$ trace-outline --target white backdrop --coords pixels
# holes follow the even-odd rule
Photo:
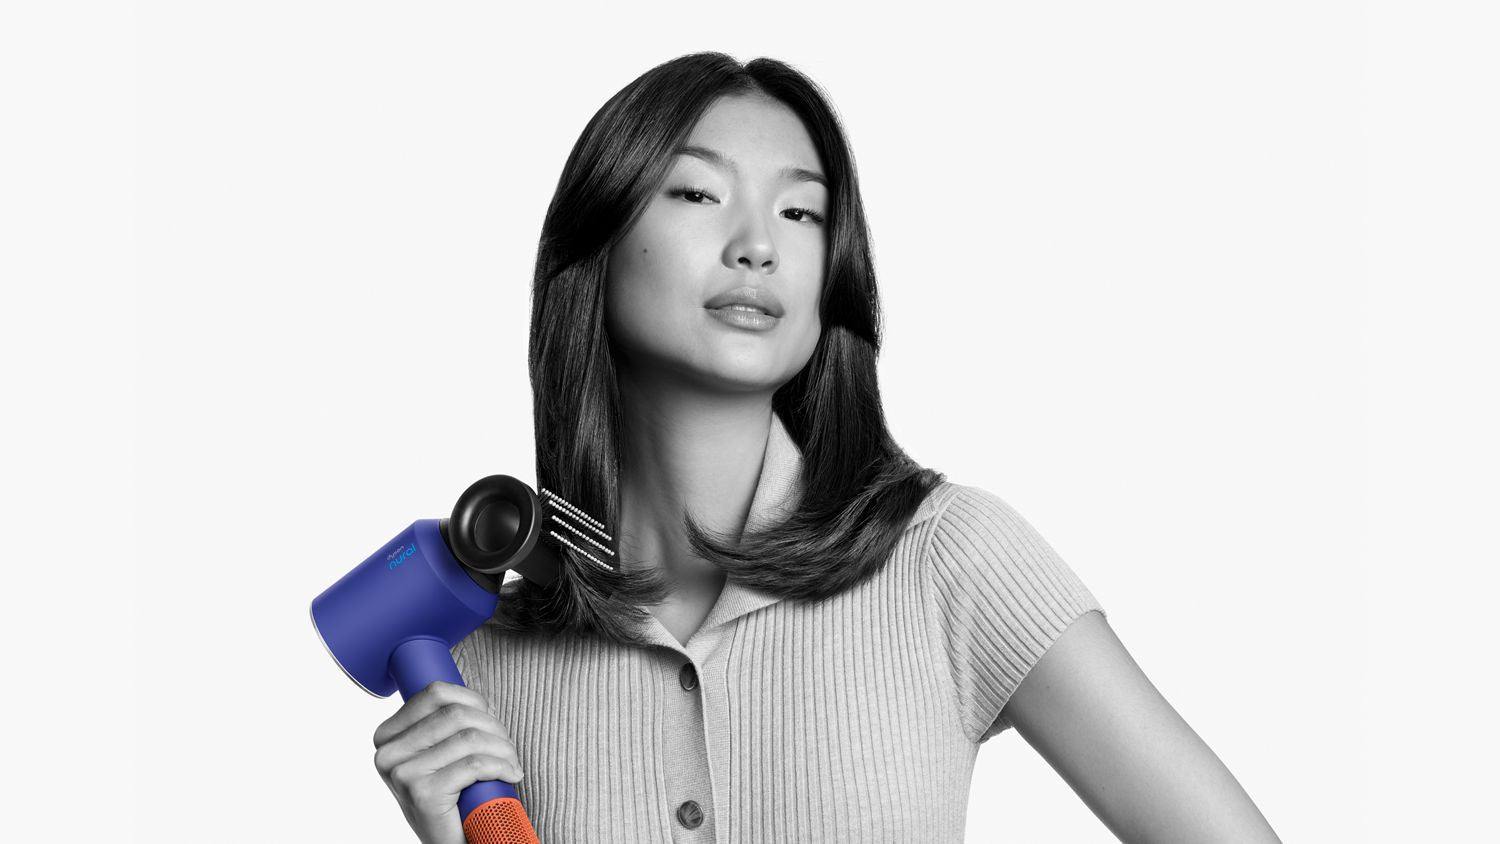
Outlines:
[[[0,32],[9,145],[5,207],[6,513],[12,543],[4,621],[15,651],[10,682],[14,829],[76,828],[90,809],[148,841],[413,840],[371,763],[373,728],[398,706],[356,690],[322,650],[307,618],[309,600],[413,519],[443,515],[470,480],[497,470],[532,478],[531,424],[525,363],[528,289],[541,221],[563,162],[583,124],[612,93],[658,62],[703,48],[790,61],[825,87],[846,123],[863,182],[887,319],[880,378],[895,437],[918,461],[1003,496],[1042,532],[1105,604],[1113,627],[1152,680],[1227,764],[1286,842],[1470,838],[1496,777],[1474,760],[1494,751],[1486,610],[1495,586],[1495,334],[1496,132],[1489,23],[1430,4],[1421,17],[1357,2],[1001,4],[976,17],[966,4],[830,11],[814,4],[611,6],[306,2],[166,3],[9,11]],[[982,748],[971,791],[968,841],[1111,841],[1113,837],[1013,730]]]

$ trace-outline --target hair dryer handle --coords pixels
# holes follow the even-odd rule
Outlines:
[[[523,809],[513,785],[503,781],[478,781],[461,791],[458,803],[465,836],[469,844],[539,844],[536,834]],[[389,667],[404,701],[438,680],[460,685],[465,685],[447,643],[437,638],[416,637],[403,642],[392,651]]]

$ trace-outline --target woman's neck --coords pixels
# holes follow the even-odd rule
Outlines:
[[[702,528],[737,536],[745,524],[760,475],[772,417],[771,394],[709,394],[675,385],[646,385],[622,382],[620,392],[622,409],[620,470],[621,518],[617,537],[624,564],[660,567],[677,582],[688,586],[723,583],[720,570],[692,554],[683,527],[683,515],[689,512]]]

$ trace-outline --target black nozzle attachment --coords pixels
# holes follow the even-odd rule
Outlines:
[[[461,494],[449,519],[442,522],[443,535],[455,557],[470,573],[474,580],[492,592],[496,592],[504,572],[513,569],[526,578],[543,586],[550,585],[557,577],[560,562],[549,544],[541,541],[545,519],[540,498],[523,482],[508,475],[492,475],[475,482]]]

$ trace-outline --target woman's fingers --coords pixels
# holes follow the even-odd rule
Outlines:
[[[472,689],[459,685],[436,680],[405,702],[393,715],[378,726],[373,736],[374,746],[379,747],[439,709],[450,704],[463,704],[485,712],[489,711],[488,701]]]
[[[433,770],[454,760],[465,753],[489,753],[518,763],[516,748],[510,737],[494,718],[487,713],[462,704],[447,704],[377,748],[374,759],[375,768],[384,776],[400,765],[420,755],[439,749],[439,754],[429,766]]]
[[[463,756],[436,770],[427,769],[423,756],[397,767],[390,779],[392,790],[401,802],[419,815],[436,821],[455,809],[460,791],[476,782],[494,780],[512,782],[521,779],[518,767],[508,760],[484,754],[472,754]]]
[[[393,775],[402,766],[415,764],[419,768],[430,773],[470,755],[487,755],[502,759],[511,769],[508,773],[519,774],[521,771],[516,746],[507,738],[496,734],[493,729],[480,726],[465,726],[430,744],[422,742],[407,744],[399,737],[376,751],[375,766],[383,775]],[[507,782],[516,780],[507,776]]]
[[[435,682],[407,700],[393,716],[375,730],[375,767],[396,798],[413,830],[425,842],[460,842],[463,837],[456,811],[457,796],[464,788],[478,781],[499,780],[514,783],[522,778],[516,747],[481,695],[457,684]]]

